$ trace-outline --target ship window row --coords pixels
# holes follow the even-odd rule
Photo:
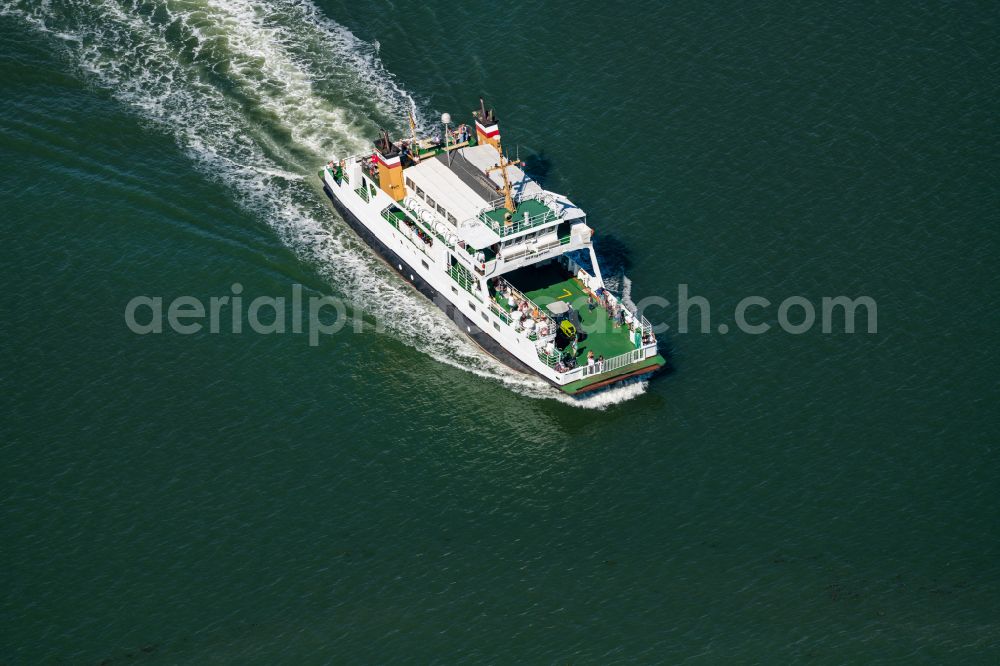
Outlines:
[[[508,247],[518,245],[522,243],[530,241],[541,236],[543,232],[535,231],[513,239],[502,241],[501,246],[505,248]]]
[[[457,227],[457,220],[455,216],[445,210],[445,208],[428,195],[409,178],[405,178],[405,185],[416,194],[420,198],[426,202],[429,206],[444,218]]]

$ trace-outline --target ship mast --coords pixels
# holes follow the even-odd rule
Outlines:
[[[500,160],[497,165],[487,170],[487,174],[497,170],[501,171],[503,182],[504,206],[508,213],[512,215],[516,210],[511,193],[511,187],[507,172],[507,168],[511,163],[507,159],[503,151],[499,135],[496,138],[496,148],[500,156]],[[483,98],[480,98],[480,106],[479,119],[481,123],[489,123],[494,121],[493,108],[487,112]]]
[[[512,214],[516,211],[516,207],[514,204],[511,192],[511,186],[507,172],[507,168],[511,163],[506,158],[503,152],[499,139],[497,141],[497,148],[500,153],[500,160],[499,164],[489,169],[488,172],[492,172],[498,170],[501,172],[503,181],[504,206],[507,211]]]

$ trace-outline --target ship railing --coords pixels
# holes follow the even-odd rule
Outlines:
[[[560,362],[572,357],[571,349],[568,346],[565,350],[554,349],[554,353],[550,354],[544,350],[550,340],[554,340],[555,336],[553,335],[538,343],[536,350],[539,358],[547,367],[554,368]]]
[[[426,231],[423,232],[426,238],[421,237],[418,232],[419,228],[415,223],[407,217],[401,218],[392,214],[392,205],[381,211],[381,216],[395,228],[404,236],[419,250],[427,255],[427,247],[433,245],[433,240]],[[400,222],[404,223],[401,228]],[[400,210],[405,215],[405,211]]]
[[[511,325],[512,319],[509,313],[497,303],[494,301],[490,301],[490,312],[506,325]]]
[[[378,186],[380,185],[380,175],[377,167],[372,166],[367,169],[363,160],[362,162],[362,173],[367,176],[370,180]]]
[[[332,168],[328,165],[323,168],[335,181],[338,185],[342,184],[350,184],[350,181],[347,175],[346,171],[342,165],[338,165]]]
[[[452,279],[461,287],[478,299],[482,300],[477,290],[476,280],[466,268],[457,263],[450,266],[448,272]]]
[[[497,211],[505,206],[505,197],[499,197],[492,200],[477,214],[477,218],[488,227],[502,237],[514,234],[524,230],[539,226],[562,217],[553,207],[554,195],[544,191],[532,195],[515,198],[515,203],[519,204],[531,200],[536,200],[542,203],[546,208],[545,212],[528,217],[515,215],[512,219],[510,224],[490,218],[487,213]]]
[[[381,214],[383,218],[387,221],[394,227],[398,230],[399,228],[399,218],[392,214],[391,206],[383,210]]]
[[[501,259],[505,262],[514,262],[526,259],[533,259],[550,252],[559,246],[567,244],[571,241],[571,237],[567,235],[565,238],[556,238],[546,243],[534,245],[530,243],[523,243],[505,248],[501,253]]]
[[[651,355],[651,348],[655,354],[655,345],[647,345],[608,359],[596,362],[592,365],[581,365],[563,374],[563,378],[571,381],[613,372],[622,368],[642,361]]]
[[[544,351],[543,345],[540,345],[537,349],[538,358],[548,367],[552,368],[561,360],[562,356],[558,351],[554,354],[549,354]]]
[[[556,195],[546,191],[541,191],[530,195],[524,196],[516,195],[511,197],[516,204],[526,201],[533,200],[538,200],[551,210],[553,210],[553,204],[556,200]],[[500,207],[504,206],[506,200],[504,196],[499,196],[488,201],[485,210],[494,210]]]
[[[501,277],[497,277],[496,284],[498,293],[502,292],[514,296],[515,300],[519,302],[527,302],[530,312],[538,311],[542,321],[537,321],[533,330],[526,335],[532,340],[537,340],[539,337],[539,331],[541,327],[546,327],[546,333],[543,337],[547,337],[554,334],[556,329],[556,325],[553,319],[549,315],[545,314],[545,310],[540,307],[518,290],[505,279]]]
[[[489,217],[487,213],[498,209],[496,208],[489,208],[481,211],[478,215],[478,219],[489,228],[502,237],[508,236],[529,229],[543,225],[556,219],[558,219],[558,215],[550,209],[543,213],[527,217],[515,215],[509,224],[505,222],[495,220]]]
[[[638,310],[634,305],[622,299],[618,299],[615,295],[605,288],[606,298],[609,304],[623,308],[629,315],[626,322],[630,328],[638,331],[641,342],[651,337],[655,342],[655,335],[651,324]],[[560,258],[567,269],[589,288],[593,278],[589,273],[570,257],[564,254]]]
[[[586,377],[613,371],[640,361],[645,358],[645,350],[642,348],[638,348],[603,361],[596,362],[592,365],[586,365],[582,366],[582,376]]]

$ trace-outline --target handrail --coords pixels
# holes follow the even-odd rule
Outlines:
[[[486,213],[496,209],[482,210],[478,215],[479,220],[496,233],[502,237],[510,235],[545,224],[559,218],[558,215],[550,209],[544,213],[535,215],[525,219],[522,217],[513,219],[510,225],[491,219]]]
[[[347,175],[346,170],[339,166],[337,167],[337,171],[335,171],[328,166],[325,166],[324,169],[339,185],[341,180],[345,183],[350,184],[350,180]],[[340,178],[338,179],[337,173],[339,170]]]
[[[543,245],[538,245],[532,246],[528,243],[511,246],[502,250],[498,257],[504,262],[513,262],[522,260],[526,258],[535,259],[558,248],[562,245],[569,243],[571,239],[568,236],[564,238],[558,238]],[[512,249],[518,250],[514,253]]]
[[[513,293],[516,298],[528,303],[533,310],[538,310],[544,321],[550,334],[555,334],[555,322],[545,311],[522,293],[511,285],[506,279],[499,277],[496,278],[498,286],[505,285],[508,291]]]
[[[570,354],[570,348],[568,347],[562,350],[556,349],[554,354],[549,354],[544,351],[544,345],[539,344],[536,349],[539,359],[548,367],[553,368],[560,362],[566,359]]]
[[[583,365],[564,373],[563,378],[565,379],[571,376],[578,376],[581,378],[589,377],[610,372],[643,360],[647,357],[647,353],[651,348],[655,348],[655,343],[644,346],[600,362],[596,362],[592,365]]]
[[[494,301],[490,301],[490,311],[500,319],[505,324],[510,325],[512,321],[510,314],[501,307]]]
[[[648,333],[655,342],[655,337],[651,323],[632,306],[631,306],[622,299],[619,299],[606,289],[609,301],[623,308],[631,314],[633,318],[635,328],[639,330],[640,335],[640,339],[644,338]],[[566,268],[576,275],[582,272],[586,277],[588,283],[592,276],[574,260],[565,254],[561,258],[565,260]]]
[[[431,244],[419,238],[413,240],[414,231],[408,227],[404,230],[399,225],[400,220],[389,213],[389,207],[381,212],[381,216],[388,222],[402,235],[408,240],[419,250],[426,255],[430,256],[427,252],[426,247]]]
[[[552,196],[544,191],[516,199],[517,204],[533,200],[541,201],[546,208],[544,213],[534,215],[525,220],[523,216],[519,219],[513,219],[510,226],[490,218],[487,213],[497,210],[506,204],[504,197],[498,197],[488,202],[486,206],[477,213],[476,218],[502,237],[509,235],[547,223],[557,219],[561,219],[560,213],[553,209],[546,200]]]
[[[516,203],[533,200],[538,200],[551,209],[551,201],[555,201],[555,196],[551,193],[546,191],[542,191],[526,196],[518,196],[513,198]],[[487,202],[487,207],[483,210],[494,210],[504,205],[506,200],[502,195]]]
[[[398,218],[390,214],[389,209],[390,208],[386,208],[381,214],[383,218],[387,221],[393,226],[398,229]]]
[[[481,296],[475,291],[474,287],[476,280],[464,267],[459,264],[452,264],[447,271],[455,282],[478,300],[482,301]]]
[[[611,358],[589,365],[584,365],[582,375],[585,377],[612,371],[639,361],[646,357],[644,348],[638,348]]]

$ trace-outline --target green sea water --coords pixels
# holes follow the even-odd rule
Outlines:
[[[694,3],[358,3],[304,0],[0,2],[0,153],[2,321],[0,380],[0,664],[402,663],[995,664],[1000,660],[1000,364],[997,360],[998,144],[998,6],[994,3]],[[712,302],[712,332],[681,334],[674,307],[652,309],[672,371],[579,403],[487,359],[440,313],[377,260],[324,199],[316,174],[326,160],[365,148],[380,126],[403,132],[408,110],[428,129],[442,111],[464,121],[482,94],[497,109],[505,142],[551,190],[566,192],[588,213],[609,278],[641,297],[675,298],[679,283]],[[309,344],[306,335],[131,333],[124,309],[134,295],[221,297],[238,281],[245,296],[330,295],[347,299],[364,324]],[[877,333],[809,332],[719,333],[741,299],[752,294],[776,304],[756,318],[776,325],[778,303],[790,296],[869,296],[878,303]]]

